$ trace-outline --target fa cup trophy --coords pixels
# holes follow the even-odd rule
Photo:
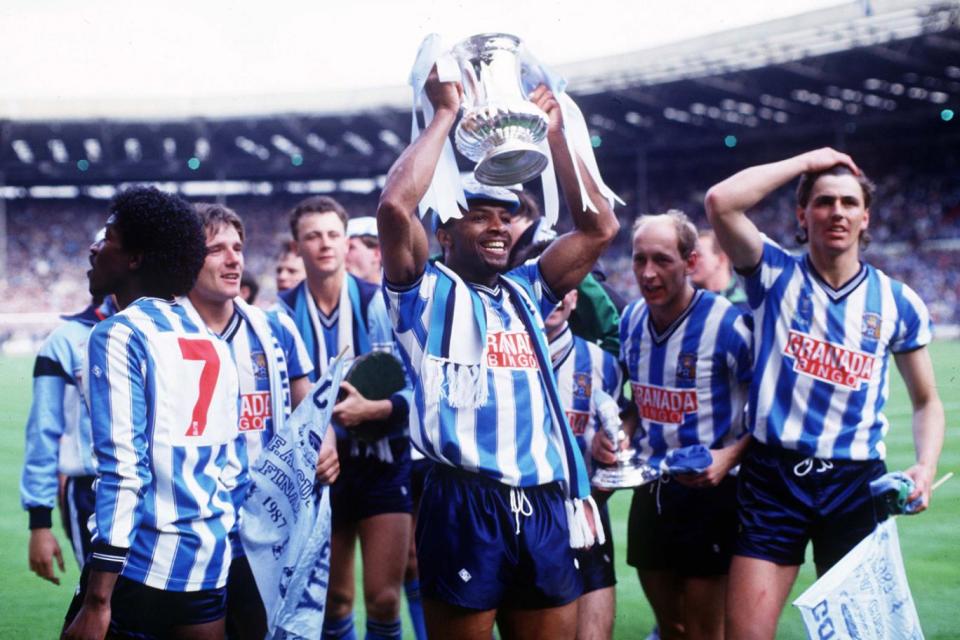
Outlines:
[[[593,487],[608,491],[636,487],[650,482],[659,478],[659,471],[642,460],[635,459],[636,451],[632,447],[622,448],[622,444],[627,435],[622,431],[619,410],[615,401],[608,396],[604,398],[597,398],[598,410],[601,426],[606,435],[616,446],[617,461],[610,465],[604,465],[594,461],[596,470],[591,480]]]
[[[548,166],[548,157],[537,147],[547,134],[548,119],[545,113],[527,99],[522,88],[520,54],[521,42],[516,36],[500,33],[474,35],[455,46],[452,52],[460,67],[464,92],[463,104],[464,114],[456,129],[455,138],[457,148],[463,155],[477,163],[474,173],[477,180],[488,185],[507,186],[525,182],[538,176]]]

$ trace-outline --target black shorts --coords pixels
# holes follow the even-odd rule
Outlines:
[[[635,490],[630,510],[628,524],[627,563],[639,570],[671,571],[685,577],[704,577],[728,574],[736,533],[736,479],[728,475],[717,487],[703,489],[689,488],[668,477],[662,481],[650,483]]]
[[[484,610],[500,608],[537,609],[560,606],[573,601],[582,594],[582,581],[570,543],[564,495],[559,483],[516,489],[479,475],[458,470],[438,462],[430,471],[425,483],[416,530],[416,544],[422,596],[469,609]],[[521,507],[524,513],[518,516],[511,507],[512,503]]]
[[[92,486],[97,476],[79,476],[77,477],[67,477],[66,482],[62,515],[64,529],[74,551],[76,558],[81,569],[84,565],[86,558],[91,551],[91,534],[88,527],[88,522],[94,511],[95,503],[95,492]]]
[[[583,582],[583,593],[587,593],[616,585],[614,558],[614,547],[607,505],[605,501],[599,508],[600,517],[606,537],[605,543],[601,545],[596,544],[587,549],[579,549],[575,551],[579,569]]]
[[[883,461],[826,460],[806,457],[794,451],[770,447],[754,441],[750,447],[739,472],[738,503],[739,532],[735,549],[736,554],[770,561],[780,565],[799,565],[803,563],[807,543],[813,540],[814,560],[819,570],[823,571],[833,565],[869,534],[885,516],[877,513],[869,486],[870,482],[887,472]]]
[[[156,589],[128,579],[121,575],[117,579],[111,599],[110,637],[143,640],[162,640],[170,637],[174,628],[211,622],[224,618],[226,611],[226,587],[197,591],[179,592]],[[82,607],[90,569],[88,565],[81,574],[79,587],[69,607],[65,620],[65,626],[69,626]]]
[[[338,452],[341,470],[340,475],[330,489],[332,517],[334,527],[347,523],[355,523],[367,518],[386,513],[412,513],[412,503],[410,483],[411,468],[409,439],[397,437],[389,442],[394,461],[387,463],[373,457],[350,457],[351,444],[349,438],[338,440]]]
[[[411,461],[411,493],[414,504],[418,504],[423,492],[424,483],[428,472],[435,463],[430,458],[420,458]]]

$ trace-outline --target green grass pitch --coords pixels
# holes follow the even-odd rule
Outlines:
[[[19,483],[23,450],[23,429],[28,409],[32,360],[28,358],[0,358],[0,577],[0,639],[58,638],[63,616],[78,580],[78,570],[60,529],[56,530],[67,560],[67,570],[59,587],[36,578],[27,568],[27,519],[19,504]],[[931,510],[915,518],[898,518],[902,548],[909,579],[927,639],[960,638],[960,627],[953,609],[960,600],[960,479],[954,479],[936,492]],[[633,570],[625,565],[626,518],[630,496],[624,491],[611,500],[613,534],[616,544],[618,583],[615,637],[627,639],[643,638],[652,625],[652,615]],[[948,432],[938,474],[960,470],[960,438],[955,427],[960,423],[960,342],[937,342],[931,348],[941,397],[946,407]],[[891,470],[908,468],[913,459],[909,401],[899,377],[894,373],[887,413],[893,425],[888,436],[888,465]],[[778,638],[800,639],[805,637],[798,612],[788,606],[780,625]],[[791,599],[813,582],[813,572],[809,559],[803,568]],[[357,629],[363,634],[362,603],[357,610]],[[404,618],[405,637],[412,637],[409,624]]]

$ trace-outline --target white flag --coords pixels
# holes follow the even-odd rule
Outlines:
[[[801,613],[810,638],[828,640],[923,640],[923,635],[904,569],[895,522],[892,517],[886,520],[793,602]]]
[[[330,539],[330,510],[328,488],[315,483],[318,453],[330,421],[343,373],[343,357],[338,356],[289,418],[282,424],[250,471],[252,487],[241,510],[240,537],[267,613],[268,638],[321,638],[329,573]]]

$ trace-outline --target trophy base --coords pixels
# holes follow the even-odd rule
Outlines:
[[[484,157],[475,167],[474,174],[478,181],[487,185],[504,187],[524,183],[540,175],[548,165],[548,158],[535,145],[519,141],[511,142],[492,149]]]
[[[591,479],[592,486],[599,489],[610,491],[641,486],[659,478],[660,474],[658,470],[644,463],[637,466],[622,461],[615,465],[598,468]]]

